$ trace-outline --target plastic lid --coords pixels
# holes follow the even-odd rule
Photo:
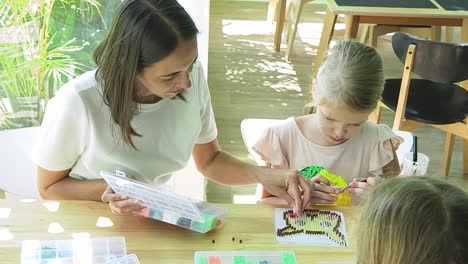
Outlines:
[[[100,174],[113,190],[117,193],[139,201],[146,207],[176,212],[182,216],[203,223],[205,220],[200,211],[193,200],[189,198],[176,193],[169,189],[162,186],[154,186],[141,182],[104,171],[101,171]]]

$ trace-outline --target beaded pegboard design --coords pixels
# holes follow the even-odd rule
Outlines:
[[[308,209],[304,210],[300,216],[293,213],[292,209],[275,208],[275,215],[276,238],[279,242],[316,245],[348,247],[344,217],[342,213],[337,211],[314,210]]]

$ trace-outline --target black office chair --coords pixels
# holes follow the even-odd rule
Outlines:
[[[464,88],[454,84],[468,79],[468,43],[464,44],[446,43],[427,40],[403,33],[394,33],[392,40],[393,50],[404,66],[402,79],[386,79],[381,101],[374,113],[373,121],[378,122],[380,118],[380,111],[383,106],[396,112],[393,126],[393,130],[412,130],[423,124],[429,124],[447,132],[443,165],[443,174],[448,175],[454,139],[454,135],[462,137],[464,144],[464,173],[468,175],[468,126],[467,122],[468,108],[468,85]],[[421,79],[410,78],[412,72],[418,75]]]

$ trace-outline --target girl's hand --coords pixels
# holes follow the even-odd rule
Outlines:
[[[341,189],[336,187],[331,186],[331,182],[329,180],[319,174],[315,176],[312,179],[308,180],[310,184],[313,184],[315,192],[312,193],[312,196],[310,204],[330,204],[336,201],[336,197],[331,196],[330,194],[339,194],[341,191]]]
[[[102,194],[101,198],[103,202],[108,202],[112,212],[115,214],[128,215],[133,213],[138,210],[145,208],[144,206],[140,205],[138,201],[133,199],[127,199],[129,198],[115,193],[110,187],[107,187],[103,194]]]
[[[255,177],[259,183],[261,183],[267,192],[282,199],[292,208],[295,213],[300,214],[310,201],[312,190],[313,192],[313,185],[309,184],[301,175],[299,171],[279,169],[270,169],[258,167],[255,170]]]
[[[259,168],[255,176],[258,181],[269,193],[282,199],[292,208],[295,213],[299,214],[311,203],[333,203],[337,199],[329,195],[330,192],[334,192],[334,188],[330,186],[322,185],[313,181],[306,181],[299,171],[278,169],[273,169]],[[324,181],[329,183],[325,178],[321,177],[314,179],[318,182]]]
[[[376,177],[360,178],[355,178],[350,184],[351,187],[348,190],[351,194],[359,196],[366,194],[371,190],[378,184],[382,181],[382,178],[378,176],[374,176]],[[361,181],[366,180],[366,183]]]

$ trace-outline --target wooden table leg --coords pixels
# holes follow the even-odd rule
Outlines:
[[[334,29],[337,19],[338,15],[333,13],[328,9],[327,9],[324,20],[323,28],[319,45],[318,49],[312,69],[312,76],[314,79],[317,75],[317,73],[319,68],[324,54],[327,49],[333,35]]]
[[[277,9],[278,0],[269,0],[269,3],[267,15],[267,21],[268,23],[272,23],[275,22]]]
[[[454,27],[448,26],[446,26],[445,29],[446,30],[445,35],[445,42],[454,42]]]
[[[368,42],[368,38],[370,37],[370,24],[364,24],[362,28],[361,34],[359,42],[364,43],[369,43],[369,46],[372,42],[370,38]]]
[[[461,30],[461,43],[468,43],[468,19],[463,19]],[[462,87],[466,90],[468,90],[468,80],[461,82],[461,87]]]
[[[431,40],[436,41],[441,41],[441,26],[431,26]]]
[[[468,179],[468,139],[464,139],[463,142],[463,172],[465,176],[465,179]],[[463,21],[461,29],[461,42],[464,43],[468,43],[468,19],[463,19]],[[461,82],[461,87],[462,87],[466,90],[468,90],[468,80]],[[467,130],[468,128],[468,121],[467,123]]]
[[[463,170],[464,178],[468,180],[468,139],[464,139],[463,142]]]
[[[276,26],[274,38],[274,50],[275,52],[279,52],[281,43],[283,27],[284,27],[285,17],[286,4],[286,0],[278,0],[277,7],[278,8],[276,13],[278,17],[276,22]]]
[[[288,6],[288,19],[290,19],[289,23],[289,27],[287,31],[288,32],[287,37],[287,47],[285,55],[285,60],[290,60],[291,50],[292,52],[293,45],[297,32],[298,25],[300,21],[301,16],[305,1],[301,0],[291,0],[289,5]]]
[[[447,132],[446,133],[446,137],[444,147],[444,153],[442,165],[442,170],[443,176],[447,177],[450,169],[452,155],[453,151],[453,147],[455,138],[455,135],[451,133]]]
[[[359,25],[360,16],[350,15],[348,15],[346,19],[345,38],[345,40],[356,39],[357,37],[357,36]]]

